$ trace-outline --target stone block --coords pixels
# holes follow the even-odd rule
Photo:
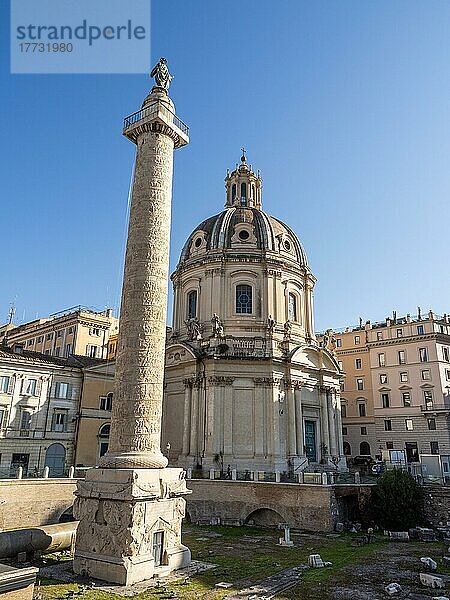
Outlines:
[[[389,584],[384,588],[386,593],[390,596],[392,596],[398,594],[402,591],[400,584],[394,582]]]
[[[432,571],[436,571],[437,567],[437,563],[430,557],[421,557],[421,562],[425,565]]]
[[[335,530],[336,532],[341,533],[344,531],[344,524],[339,522],[340,523],[336,523]]]
[[[435,532],[431,529],[427,528],[417,527],[417,531],[419,541],[432,542],[437,541],[437,537]]]
[[[215,584],[216,589],[217,588],[224,589],[228,589],[234,586],[232,585],[234,584],[227,582],[219,582]]]
[[[123,585],[130,585],[150,578],[156,575],[162,576],[174,570],[187,566],[190,562],[190,551],[181,544],[181,521],[185,513],[185,500],[180,496],[188,492],[182,469],[90,469],[85,480],[79,482],[74,509],[74,517],[81,522],[78,526],[73,567],[75,573]]]
[[[409,541],[409,533],[406,531],[390,531],[389,533],[390,541],[401,542],[405,542]]]
[[[420,573],[420,581],[424,587],[428,587],[434,589],[444,589],[445,585],[443,579],[440,577],[426,573]]]
[[[309,555],[308,561],[308,565],[311,567],[316,568],[320,568],[325,566],[320,555],[318,554],[311,554],[313,555]]]
[[[35,567],[17,568],[12,567],[9,565],[0,564],[0,595],[3,600],[32,600],[36,578],[39,569]]]

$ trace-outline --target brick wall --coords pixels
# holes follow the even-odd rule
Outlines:
[[[188,480],[188,488],[192,490],[192,494],[186,497],[188,514],[191,522],[201,522],[217,519],[222,523],[237,524],[244,524],[250,519],[260,524],[275,525],[280,522],[285,522],[294,527],[314,531],[332,532],[338,516],[338,508],[333,489],[329,486],[270,483],[240,482],[236,481]]]

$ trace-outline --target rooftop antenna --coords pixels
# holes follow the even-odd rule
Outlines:
[[[361,317],[359,317],[359,324],[360,328],[362,328],[363,322],[363,318]]]
[[[396,324],[397,324],[397,311],[393,311],[393,323]]]

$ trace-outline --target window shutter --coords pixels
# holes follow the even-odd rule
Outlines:
[[[42,385],[42,381],[41,379],[37,379],[35,394],[35,396],[39,397],[41,393]]]
[[[51,424],[51,431],[55,431],[56,419],[56,414],[57,413],[53,412]]]
[[[50,394],[52,398],[56,398],[57,396],[57,392],[58,382],[54,381],[53,380],[51,387],[51,394]]]
[[[76,389],[74,385],[73,384],[69,384],[68,395],[68,399],[76,399]]]
[[[68,426],[68,413],[65,413],[63,416],[63,431],[66,432],[67,432]]]
[[[13,394],[15,382],[15,380],[14,376],[10,376],[9,378],[8,387],[7,393],[10,395]]]

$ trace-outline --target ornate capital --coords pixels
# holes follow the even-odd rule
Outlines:
[[[208,378],[208,382],[210,386],[231,386],[233,383],[235,378],[233,377],[221,376],[211,376],[209,377]]]

